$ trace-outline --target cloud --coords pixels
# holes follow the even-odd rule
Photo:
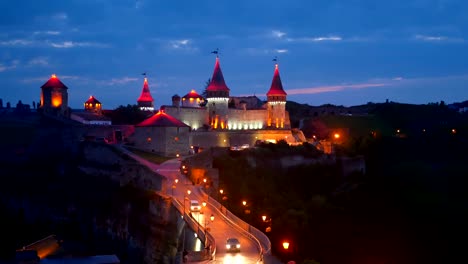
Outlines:
[[[144,2],[143,0],[136,0],[135,3],[135,8],[138,9],[143,6]]]
[[[36,31],[32,33],[35,35],[59,35],[62,33],[59,31]]]
[[[181,40],[176,40],[170,41],[170,44],[172,48],[177,49],[185,48],[189,45],[190,41],[191,40],[185,39]]]
[[[303,88],[286,90],[289,96],[290,95],[310,94],[314,94],[331,92],[335,92],[352,89],[363,89],[375,87],[380,87],[388,85],[389,84],[383,83],[365,83],[363,84],[354,84],[344,85],[326,86],[322,86],[307,88]]]
[[[287,33],[277,30],[273,30],[271,33],[273,37],[278,38],[283,38],[286,34]]]
[[[137,78],[127,77],[124,77],[120,78],[113,78],[110,80],[102,81],[102,84],[105,85],[109,86],[120,85],[126,84],[132,82],[138,81],[139,79]]]
[[[394,81],[402,81],[403,79],[403,77],[395,77],[391,79]]]
[[[48,58],[46,57],[35,57],[37,58],[32,58],[32,59],[28,61],[27,65],[30,66],[47,66],[49,65]]]
[[[80,42],[68,41],[65,41],[61,42],[48,42],[51,47],[58,48],[66,48],[85,47],[89,47],[106,48],[110,46],[108,45],[103,43],[91,42]]]
[[[66,20],[68,19],[68,15],[64,12],[61,12],[57,13],[53,15],[52,16],[53,19],[58,20]]]
[[[0,64],[0,72],[2,72],[13,69],[17,68],[20,64],[20,61],[18,60],[12,60],[8,65],[1,63]]]
[[[193,52],[191,51],[197,51],[198,49],[198,48],[193,46],[193,41],[189,39],[182,39],[180,40],[170,40],[169,43],[169,48],[175,50],[180,50]]]
[[[14,39],[12,40],[8,40],[0,41],[0,46],[9,46],[13,47],[22,46],[29,46],[33,44],[34,42],[29,40],[23,39]]]
[[[286,40],[289,42],[315,42],[332,41],[342,41],[343,39],[342,37],[338,36],[329,36],[323,37],[325,36],[321,36],[319,37],[310,37],[292,38],[287,38]]]
[[[251,55],[263,55],[288,53],[290,51],[287,49],[276,49],[258,48],[246,48],[242,51],[246,52]]]
[[[288,49],[275,49],[274,51],[277,53],[288,53]]]
[[[424,35],[418,34],[413,37],[413,38],[420,41],[429,42],[464,42],[464,39],[462,38],[449,37],[445,36],[435,35]]]
[[[37,77],[25,78],[21,79],[20,82],[25,83],[43,83],[47,81],[51,76],[50,75],[48,76]],[[61,80],[80,80],[85,81],[88,79],[80,76],[70,75],[61,75],[57,74],[57,77]]]

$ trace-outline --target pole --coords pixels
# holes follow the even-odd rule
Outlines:
[[[184,257],[185,249],[185,224],[184,222],[183,229],[183,236],[182,241],[183,239],[182,248],[183,262],[185,262],[184,259],[185,255]],[[185,221],[184,217],[185,215],[185,194],[184,192],[183,205],[182,219]]]

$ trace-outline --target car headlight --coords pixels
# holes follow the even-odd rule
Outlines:
[[[230,247],[230,245],[226,245],[226,248],[229,249]]]
[[[240,248],[240,244],[238,244],[235,246],[239,249]]]

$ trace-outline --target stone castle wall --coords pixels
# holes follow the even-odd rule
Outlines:
[[[194,146],[198,146],[206,149],[212,147],[221,147],[240,146],[244,144],[248,144],[250,146],[254,146],[257,140],[265,141],[269,141],[273,140],[277,141],[282,140],[286,140],[288,143],[295,142],[295,140],[290,130],[226,130],[224,131],[192,131],[190,134],[190,145]]]

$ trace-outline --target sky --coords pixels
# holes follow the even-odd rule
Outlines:
[[[424,104],[443,101],[450,103],[468,100],[468,1],[462,0],[314,0],[197,0],[42,0],[0,0],[0,99],[15,106],[19,99],[26,104],[39,101],[40,87],[55,73],[69,89],[69,106],[75,109],[83,108],[84,101],[92,95],[102,102],[104,109],[113,109],[121,105],[135,104],[143,87],[143,72],[147,73],[150,88],[156,107],[171,104],[171,97],[175,94],[183,96],[193,89],[201,93],[212,74],[215,61],[213,50],[218,49],[222,71],[232,96],[255,95],[264,100],[272,80],[274,69],[273,59],[277,56],[283,86],[288,95],[287,100],[314,105],[331,104],[349,106],[390,101],[415,104]]]

